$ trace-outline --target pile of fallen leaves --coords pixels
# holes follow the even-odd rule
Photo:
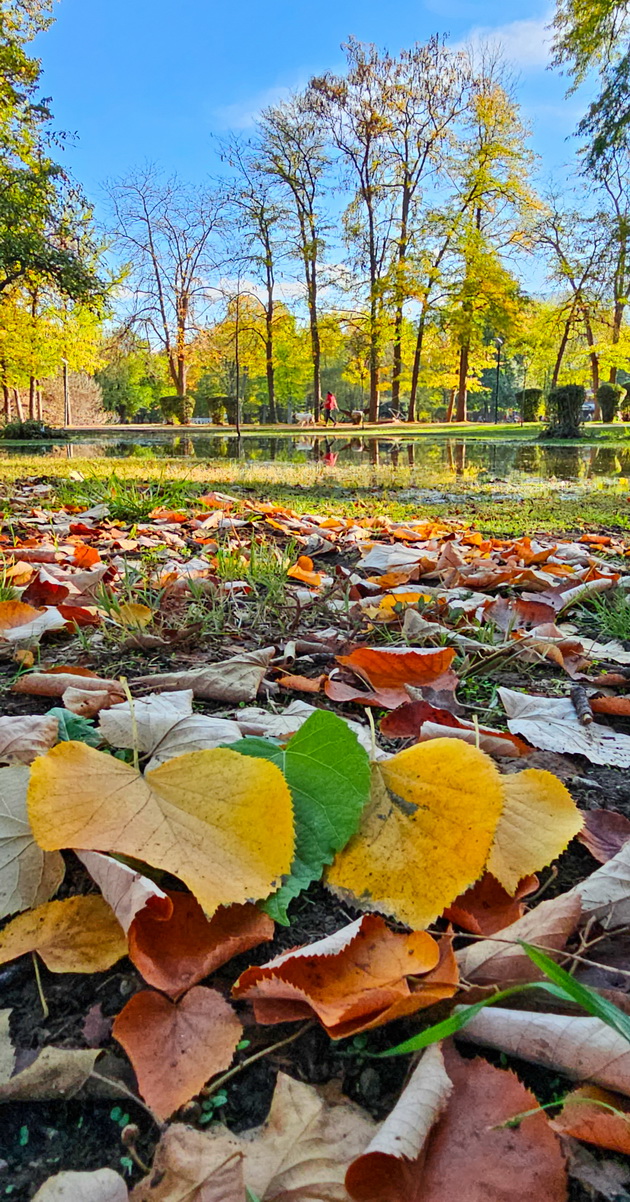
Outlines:
[[[139,1102],[160,1131],[153,1165],[131,1192],[133,1201],[358,1200],[365,1202],[566,1199],[568,1166],[585,1181],[594,1169],[576,1141],[630,1154],[630,1044],[620,1028],[533,986],[544,976],[522,944],[539,948],[586,984],[608,965],[597,949],[630,923],[630,822],[608,809],[582,815],[567,786],[584,757],[594,765],[630,766],[630,736],[614,726],[629,710],[630,652],[621,642],[598,643],[565,623],[570,611],[594,593],[624,592],[626,545],[610,536],[492,540],[460,524],[319,518],[211,493],[192,514],[160,511],[132,527],[110,520],[103,506],[79,514],[41,509],[31,489],[0,544],[4,583],[16,596],[0,602],[0,650],[15,673],[12,691],[51,706],[44,713],[0,716],[0,965],[27,955],[53,973],[103,973],[127,955],[146,984],[117,1013],[111,1034],[133,1068]],[[252,1027],[316,1023],[336,1042],[405,1018],[420,1032],[517,985],[528,990],[476,1011],[456,1037],[542,1066],[578,1083],[549,1116],[511,1071],[459,1055],[451,1039],[429,1041],[391,1114],[380,1125],[348,1099],[279,1074],[269,1118],[261,1129],[241,1135],[194,1121],[206,1100],[249,1066],[239,1054]],[[130,1093],[98,1047],[44,1047],[28,1064],[10,1040],[10,1011],[0,1012],[0,1103],[85,1096],[93,1086]],[[246,562],[262,538],[300,549],[288,571],[287,598],[299,625],[261,650],[245,620],[252,584],[220,576],[220,549]],[[226,987],[222,967],[290,926],[292,902],[319,881],[359,917],[320,940],[249,965]],[[459,681],[504,666],[543,664],[565,673],[567,687],[551,696],[500,688],[507,723],[492,728],[464,715]],[[180,659],[184,625],[171,622],[200,591],[232,607],[231,654],[208,663]],[[172,671],[123,676],[99,674],[84,664],[109,623],[132,652],[173,654]],[[39,1202],[123,1202],[129,1192],[119,1173],[62,1173],[40,1187]],[[573,888],[531,907],[541,873],[578,835],[602,866]],[[152,593],[129,599],[129,571],[143,551],[150,553]],[[628,1001],[613,954],[610,985],[600,995],[627,1013]],[[74,856],[91,882],[89,892],[73,893],[64,877]],[[47,664],[43,658],[62,639],[70,662]],[[194,702],[221,704],[222,713],[195,711]],[[293,690],[312,698],[279,704]],[[122,1133],[133,1152],[134,1127]]]

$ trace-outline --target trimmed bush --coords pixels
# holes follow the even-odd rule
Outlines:
[[[582,412],[586,397],[586,392],[583,385],[575,384],[569,384],[553,389],[549,397],[549,405],[551,417],[550,424],[541,436],[547,438],[552,437],[570,439],[579,437],[581,432]]]
[[[168,395],[161,397],[159,402],[164,420],[169,424],[190,424],[194,412],[195,402],[195,398],[191,396]]]
[[[6,424],[0,431],[0,437],[7,440],[48,440],[67,437],[63,431],[54,429],[37,420],[28,419],[24,421],[13,421]]]
[[[626,391],[622,385],[607,382],[600,385],[597,392],[597,398],[601,409],[602,419],[604,423],[612,423],[617,417],[621,403]]]
[[[543,390],[539,388],[528,388],[515,392],[515,399],[521,411],[523,422],[536,422],[540,420],[544,407]]]

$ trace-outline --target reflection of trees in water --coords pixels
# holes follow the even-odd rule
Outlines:
[[[525,474],[539,474],[541,466],[541,448],[539,444],[528,444],[520,445],[515,449],[513,464],[514,469]]]
[[[616,449],[612,447],[594,447],[590,449],[589,463],[590,471],[595,475],[609,475],[613,476],[622,474],[624,470],[622,466],[622,462]]]
[[[585,474],[586,465],[582,457],[582,448],[578,446],[569,446],[555,447],[547,446],[542,449],[541,474],[547,477],[552,476],[569,479],[578,479]]]
[[[408,467],[414,467],[415,463],[415,444],[409,443],[407,446],[407,451]]]
[[[379,447],[379,442],[375,439],[370,441],[369,448],[371,466],[378,466],[380,462]]]
[[[446,463],[450,472],[456,475],[462,475],[466,467],[466,457],[467,453],[465,441],[461,440],[456,441],[452,440],[448,440],[446,446]]]

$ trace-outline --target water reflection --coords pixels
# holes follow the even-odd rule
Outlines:
[[[195,431],[123,434],[118,430],[77,439],[70,443],[20,443],[1,447],[1,452],[11,456],[43,454],[53,457],[94,457],[148,459],[176,457],[203,460],[320,464],[324,467],[362,465],[413,468],[419,485],[424,473],[440,473],[456,478],[503,480],[522,474],[545,479],[584,480],[593,477],[624,477],[630,474],[630,440],[611,446],[594,445],[552,446],[541,443],[525,443],[519,440],[484,441],[475,439],[426,437],[411,439],[401,432],[394,437],[374,437],[367,435],[325,437],[301,431],[290,437],[267,436],[238,438],[231,434],[208,434]]]

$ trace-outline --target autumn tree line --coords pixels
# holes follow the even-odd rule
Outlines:
[[[319,414],[322,393],[332,387],[345,409],[362,408],[373,422],[385,411],[412,419],[491,417],[493,404],[536,418],[558,384],[587,384],[597,403],[630,379],[627,309],[630,266],[630,153],[619,111],[615,131],[594,128],[592,111],[582,124],[571,183],[536,189],[539,172],[508,67],[491,47],[454,49],[440,35],[395,54],[349,39],[344,72],[314,77],[304,90],[262,112],[250,135],[216,139],[207,185],[192,185],[150,166],[108,183],[109,216],[97,227],[87,200],[57,163],[59,141],[48,107],[39,97],[41,68],[28,43],[50,20],[50,0],[0,0],[0,366],[5,418],[42,417],[42,386],[61,377],[77,371],[95,377],[105,406],[120,419],[189,421],[194,412],[219,420],[258,415],[271,422],[303,409]],[[618,20],[608,62],[579,43],[585,19],[583,0],[560,0],[556,16],[556,63],[578,79],[597,69],[605,92],[626,32]],[[602,21],[611,13],[611,0],[602,1]],[[617,77],[617,110],[623,88]]]

